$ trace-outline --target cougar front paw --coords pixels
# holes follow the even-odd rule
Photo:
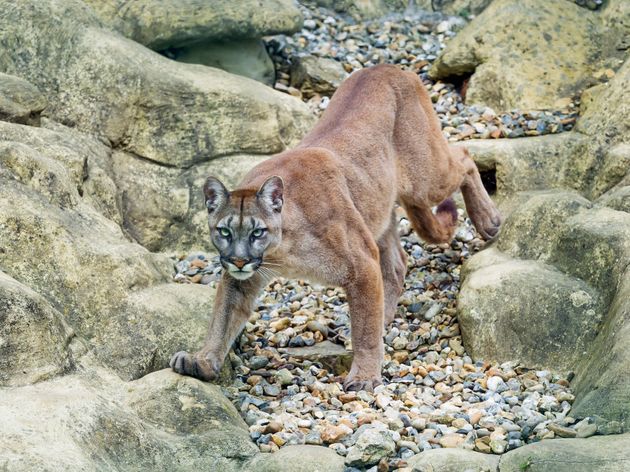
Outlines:
[[[344,391],[357,391],[364,390],[370,392],[372,392],[376,386],[380,385],[382,382],[380,377],[376,378],[361,378],[357,376],[353,377],[348,376],[344,382]]]
[[[192,355],[185,351],[180,351],[173,355],[170,361],[170,367],[177,373],[194,377],[205,381],[209,381],[218,377],[221,365],[218,362],[209,360],[202,354],[198,354]]]

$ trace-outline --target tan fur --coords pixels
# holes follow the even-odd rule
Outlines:
[[[469,215],[480,233],[487,239],[497,234],[501,217],[482,185],[476,166],[464,148],[450,148],[444,137],[427,92],[416,75],[388,65],[381,65],[352,74],[336,92],[321,120],[296,148],[277,155],[251,169],[239,187],[239,192],[249,188],[250,199],[269,176],[278,175],[284,180],[284,199],[281,241],[264,256],[275,263],[274,270],[288,277],[298,277],[345,289],[349,302],[354,360],[344,386],[349,389],[370,389],[381,381],[384,325],[392,321],[403,286],[407,258],[400,246],[394,209],[396,200],[403,205],[416,232],[429,242],[449,242],[455,229],[456,217],[449,195],[461,188]],[[216,375],[233,341],[249,316],[255,299],[264,282],[262,275],[240,282],[225,274],[217,294],[214,314],[206,343],[197,354],[177,353],[171,363],[175,371],[207,379]],[[442,202],[435,214],[430,209]]]

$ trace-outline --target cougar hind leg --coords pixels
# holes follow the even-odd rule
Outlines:
[[[466,149],[462,147],[451,147],[451,152],[463,167],[464,173],[464,178],[460,188],[462,193],[468,214],[475,227],[482,237],[487,240],[494,238],[498,234],[501,223],[501,216],[496,206],[489,196],[482,183],[481,177],[475,163],[468,153]]]
[[[400,244],[400,239],[398,235],[398,220],[393,212],[389,227],[381,237],[377,244],[379,249],[381,273],[382,274],[384,290],[384,324],[386,326],[394,320],[399,297],[402,293],[404,285],[404,279],[406,272],[406,265],[407,255],[402,248]]]
[[[402,203],[414,230],[425,241],[431,243],[443,243],[451,241],[457,225],[457,208],[452,198],[448,198],[438,205],[436,213],[433,213],[431,207],[403,201]]]

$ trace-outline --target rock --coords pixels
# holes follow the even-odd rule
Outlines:
[[[525,470],[533,472],[545,472],[551,470],[555,472],[609,472],[625,470],[630,459],[628,452],[630,448],[630,434],[610,436],[603,437],[599,436],[586,439],[558,439],[550,441],[543,441],[528,445],[509,452],[501,457],[500,471],[514,471]]]
[[[344,424],[338,425],[334,425],[330,424],[325,427],[321,432],[321,439],[326,443],[334,443],[338,442],[343,438],[347,436],[352,433],[352,429]]]
[[[407,459],[408,466],[412,469],[421,471],[426,470],[432,470],[435,472],[460,472],[464,471],[485,472],[498,470],[499,461],[499,457],[470,451],[463,449],[430,449]]]
[[[458,304],[460,324],[466,349],[475,358],[501,361],[518,359],[527,365],[569,370],[582,358],[584,352],[595,337],[602,313],[599,294],[583,281],[568,276],[552,267],[538,262],[510,259],[497,263],[503,256],[495,250],[487,250],[476,256],[475,271],[467,274],[462,285]],[[575,297],[581,297],[579,302],[571,302]]]
[[[157,163],[155,174],[168,170],[156,185],[163,189],[155,198],[169,195],[174,181],[177,198],[162,211],[156,201],[144,226],[136,233],[157,232],[180,218],[186,195],[197,194],[185,178],[206,174],[208,168],[196,169],[193,165],[219,157],[246,153],[264,155],[273,154],[296,142],[314,120],[307,106],[295,99],[248,80],[211,68],[176,63],[112,32],[101,28],[101,24],[89,8],[77,0],[62,3],[46,0],[41,2],[23,2],[5,9],[0,24],[0,37],[7,52],[0,59],[0,69],[21,77],[29,77],[48,99],[47,116],[59,122],[70,124],[82,131],[95,134],[116,147],[118,152],[144,159],[146,164]],[[19,58],[40,48],[44,43],[48,53],[38,55],[36,60],[23,61]],[[201,211],[203,207],[195,207],[187,219]],[[135,184],[126,180],[120,187],[130,187]],[[17,43],[16,25],[21,25]],[[50,22],[49,18],[60,18],[60,22]],[[68,56],[72,58],[71,64],[66,64]],[[139,181],[134,188],[142,189]]]
[[[214,1],[211,5],[201,0],[166,1],[148,0],[136,0],[130,3],[123,0],[86,0],[103,21],[127,37],[154,50],[180,47],[208,40],[218,41],[239,38],[261,38],[266,35],[295,32],[302,26],[302,15],[291,0],[270,0],[261,4],[253,0],[239,0],[235,2],[224,0]]]
[[[245,465],[242,470],[245,472],[325,472],[343,472],[345,469],[343,457],[335,453],[332,449],[320,446],[304,445],[293,445],[284,447],[277,452],[272,454],[260,454]]]
[[[0,306],[0,386],[18,386],[41,381],[70,370],[74,364],[69,345],[74,334],[63,320],[63,315],[53,308],[49,302],[37,293],[0,271],[0,298],[3,302]]]
[[[0,416],[5,437],[0,447],[3,466],[13,471],[29,471],[47,468],[58,470],[97,470],[105,468],[128,468],[184,471],[190,468],[203,469],[209,462],[219,470],[230,472],[240,471],[245,463],[257,453],[237,412],[216,387],[166,371],[156,373],[130,384],[124,383],[115,375],[88,361],[81,366],[81,372],[18,388],[3,389]]]
[[[282,348],[278,350],[291,356],[309,360],[313,362],[318,362],[327,368],[339,375],[348,371],[352,362],[352,353],[346,350],[344,347],[326,340],[320,343],[317,343],[312,346],[307,347],[289,348]]]
[[[465,439],[461,434],[447,434],[443,436],[439,439],[439,443],[442,447],[447,448],[456,448],[463,444]]]
[[[169,50],[169,56],[180,62],[203,65],[218,68],[231,73],[250,78],[269,85],[273,85],[275,81],[275,70],[274,65],[261,39],[244,39],[217,42],[212,40],[196,43],[190,46]]]
[[[121,204],[125,211],[124,222],[125,226],[135,239],[150,250],[157,251],[168,249],[181,251],[193,247],[214,250],[209,238],[207,218],[207,210],[204,205],[202,187],[208,175],[213,175],[218,178],[230,189],[235,188],[246,173],[253,167],[264,160],[268,156],[244,155],[233,155],[197,165],[190,169],[182,169],[158,166],[148,161],[123,152],[114,152],[112,156],[114,177],[119,189]]]
[[[315,0],[315,4],[328,8],[332,8],[339,12],[348,13],[352,16],[357,19],[377,18],[389,13],[393,10],[404,10],[407,6],[407,2],[403,0],[319,0]]]
[[[171,284],[172,264],[167,256],[149,253],[145,248],[131,242],[116,223],[103,215],[117,215],[115,200],[106,189],[97,185],[89,176],[95,171],[101,183],[111,183],[100,166],[107,155],[103,145],[91,138],[60,129],[56,131],[0,122],[0,263],[6,274],[41,295],[62,314],[64,321],[99,359],[127,379],[136,378],[156,369],[166,367],[172,353],[183,348],[196,349],[205,336],[205,328],[212,303],[213,291],[204,288]],[[58,361],[64,363],[64,355]]]
[[[564,438],[572,438],[576,437],[577,433],[574,429],[564,426],[553,423],[551,423],[546,427],[552,431],[558,436]]]
[[[429,73],[433,79],[441,79],[472,74],[466,93],[466,103],[487,105],[496,110],[551,108],[558,98],[573,95],[595,80],[593,75],[600,67],[601,62],[593,62],[592,57],[602,58],[617,54],[604,39],[607,30],[597,15],[570,3],[540,0],[524,3],[513,0],[499,0],[492,3],[451,41],[435,62]]]
[[[6,121],[34,126],[38,126],[41,112],[46,108],[47,102],[42,93],[34,86],[25,80],[18,77],[0,73],[0,121]]]
[[[364,430],[358,437],[355,444],[349,449],[345,461],[346,465],[353,467],[365,467],[377,464],[382,459],[391,456],[395,453],[396,445],[389,431],[381,428],[372,427]]]
[[[493,175],[496,183],[496,196],[502,198],[513,196],[516,192],[566,187],[587,189],[593,182],[577,169],[586,169],[592,166],[592,158],[583,151],[590,140],[577,133],[561,133],[563,134],[514,139],[472,140],[466,142],[466,146],[476,163],[480,171],[489,176]]]
[[[295,58],[291,71],[291,85],[297,88],[300,88],[308,94],[319,93],[330,97],[348,75],[340,63],[334,60],[312,56],[303,57]]]

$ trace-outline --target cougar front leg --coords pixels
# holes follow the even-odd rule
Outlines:
[[[204,380],[211,380],[217,377],[232,344],[246,323],[253,309],[254,302],[263,284],[262,277],[257,274],[246,280],[240,281],[224,273],[217,290],[214,306],[214,313],[210,322],[207,336],[203,346],[199,351],[193,354],[183,351],[178,352],[171,357],[170,364],[171,368],[178,373],[195,377]]]
[[[381,368],[383,360],[383,327],[384,323],[383,310],[383,284],[378,260],[368,259],[353,268],[353,277],[349,284],[344,287],[347,293],[351,320],[351,332],[353,352],[353,363],[344,384],[346,390],[371,390],[381,383]]]

